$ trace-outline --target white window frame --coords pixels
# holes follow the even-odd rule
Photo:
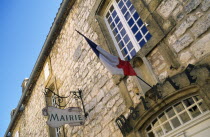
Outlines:
[[[114,8],[115,11],[116,9],[117,14],[120,19],[121,24],[122,22],[123,27],[122,26],[121,31],[122,29],[123,28],[126,30],[128,37],[129,35],[130,40],[133,45],[136,52],[137,53],[141,48],[136,39],[135,40],[135,36],[131,30],[132,27],[131,27],[128,25],[126,20],[125,19],[123,14],[120,10],[120,8],[119,8],[117,3],[116,0],[111,0],[106,9],[103,15],[103,17],[105,21],[105,23],[111,36],[115,46],[121,59],[124,60],[128,55],[131,59],[132,57],[131,58],[131,53],[128,49],[127,52],[128,50],[128,54],[124,59],[124,57],[119,47],[114,35],[106,18],[106,15],[109,11],[112,5]],[[145,34],[141,36],[143,37],[140,39],[144,39],[144,40],[147,44],[147,39],[145,37],[149,32],[149,31]],[[144,26],[143,24],[141,28]],[[141,31],[139,32],[142,34]],[[125,48],[127,48],[126,46]]]

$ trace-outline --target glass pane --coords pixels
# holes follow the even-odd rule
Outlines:
[[[172,130],[172,128],[169,123],[170,122],[166,122],[163,126],[164,129],[166,133],[167,133]]]
[[[160,137],[164,134],[161,128],[162,127],[159,127],[155,129],[155,131],[158,136],[159,137]]]
[[[201,100],[200,96],[196,95],[198,96],[194,96],[195,100],[197,101]]]
[[[120,33],[121,33],[122,38],[126,33],[125,29],[123,28]]]
[[[148,133],[148,137],[155,137],[154,133],[153,132],[149,132],[151,133]]]
[[[166,121],[167,119],[164,113],[163,113],[159,115],[159,120],[162,122]]]
[[[174,105],[175,108],[178,113],[184,110],[184,107],[182,103],[176,103],[178,104]]]
[[[112,18],[111,15],[108,19],[109,25],[112,21]]]
[[[118,16],[115,18],[115,22],[117,25],[120,20]]]
[[[125,44],[127,44],[130,39],[129,38],[127,34],[126,35],[123,39],[124,39]]]
[[[121,10],[124,15],[125,13],[127,10],[127,9],[124,5],[123,8]]]
[[[128,11],[125,15],[125,19],[128,20],[130,17],[131,16],[129,12]]]
[[[131,53],[131,55],[132,57],[136,55],[136,52],[134,48]]]
[[[188,114],[186,113],[188,112],[183,112],[185,113],[180,114],[180,117],[183,123],[185,123],[190,120],[190,118]]]
[[[131,4],[130,0],[128,0],[126,4],[128,8],[132,5]]]
[[[181,125],[181,124],[177,117],[171,120],[171,121],[174,127],[175,128]]]
[[[203,112],[207,111],[207,106],[202,102],[200,102],[199,105]]]
[[[141,29],[144,35],[145,34],[148,32],[148,31],[146,27],[147,26],[143,26]]]
[[[192,98],[187,98],[189,99],[184,100],[185,105],[188,107],[192,105],[193,103],[194,105],[194,102]]]
[[[151,125],[149,125],[146,129],[146,130],[148,133],[151,129]]]
[[[136,11],[133,16],[136,21],[139,17],[138,13]]]
[[[110,26],[112,30],[113,30],[113,29],[115,26],[114,21]]]
[[[135,36],[136,40],[139,41],[142,37],[142,36],[140,32],[138,32]]]
[[[115,10],[114,11],[112,14],[113,19],[117,14]]]
[[[201,114],[201,113],[198,108],[197,106],[193,106],[193,107],[189,109],[190,112],[193,118],[194,118]]]
[[[149,32],[146,36],[146,39],[149,40],[152,36]]]
[[[109,11],[106,16],[107,19],[110,15],[109,13]]]
[[[129,61],[131,59],[128,55],[127,57],[124,57],[126,61]]]
[[[122,8],[123,4],[122,0],[118,3],[120,10]]]
[[[129,10],[130,10],[130,11],[132,14],[135,10],[134,6],[132,5]]]
[[[128,53],[126,48],[125,48],[121,51],[124,57],[125,55],[126,57],[127,53]]]
[[[113,8],[115,7],[111,6],[110,11],[111,12],[115,9]]]
[[[135,24],[132,28],[132,31],[134,35],[138,30],[138,28]]]
[[[170,108],[166,110],[166,112],[169,118],[175,115],[175,113],[172,107],[170,107]]]
[[[139,44],[141,48],[142,47],[146,44],[144,43],[146,43],[144,39],[142,39]]]
[[[130,51],[133,47],[133,45],[130,41],[127,46],[129,50]]]
[[[116,27],[113,31],[114,36],[116,36],[118,32],[117,28]]]
[[[137,22],[137,23],[140,28],[143,24],[142,20],[140,18]]]
[[[121,21],[117,26],[120,31],[122,27],[122,25]]]
[[[159,125],[159,121],[158,123],[157,119],[156,119],[152,122],[153,126],[153,127],[157,127]]]
[[[130,27],[134,24],[134,20],[131,18],[128,22],[128,23]]]
[[[115,37],[117,41],[118,43],[121,39],[121,38],[119,34]]]
[[[121,40],[119,44],[118,44],[121,50],[124,46],[124,44],[122,40]]]

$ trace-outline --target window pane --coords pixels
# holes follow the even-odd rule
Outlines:
[[[118,16],[115,18],[115,22],[117,25],[120,20]]]
[[[138,32],[135,36],[136,40],[139,41],[142,37],[142,36],[140,32]]]
[[[143,26],[141,30],[142,30],[143,34],[146,34],[148,31],[146,27],[147,26]]]
[[[185,113],[180,114],[180,117],[183,123],[185,123],[190,120],[190,118],[188,114],[186,113],[188,112],[183,112]]]
[[[145,44],[146,43],[144,39],[142,39],[139,44],[142,48]]]
[[[112,21],[112,18],[111,15],[108,19],[109,25]]]
[[[125,44],[127,44],[129,40],[129,38],[127,34],[123,39],[124,39]]]
[[[127,46],[130,51],[133,47],[133,45],[130,41]]]
[[[122,38],[126,33],[125,29],[123,28],[120,33],[121,33]]]
[[[134,35],[138,30],[138,28],[135,24],[132,28],[132,31]]]
[[[123,56],[126,56],[127,54],[128,53],[126,48],[125,47],[122,51]]]
[[[150,125],[145,129],[148,131],[152,130],[151,129],[151,125]]]
[[[151,137],[155,137],[154,133],[152,132],[151,132],[147,134],[149,135],[147,136]]]
[[[113,19],[117,14],[115,10],[114,11],[112,14]]]
[[[200,102],[199,105],[203,112],[207,111],[207,109],[206,105],[202,102]]]
[[[132,5],[129,10],[130,10],[130,11],[132,14],[135,10],[134,6]]]
[[[181,124],[177,117],[171,120],[171,121],[174,127],[175,128],[181,125]]]
[[[128,22],[128,23],[130,27],[134,24],[134,20],[131,18]]]
[[[197,101],[201,100],[200,96],[196,95],[198,96],[194,96],[195,100]]]
[[[170,122],[166,122],[163,126],[164,129],[166,133],[167,133],[172,130],[172,128],[169,123]]]
[[[140,28],[143,24],[142,20],[140,18],[137,22],[137,23]]]
[[[127,10],[127,9],[124,5],[123,8],[121,10],[124,15],[125,13]]]
[[[194,105],[194,102],[192,98],[187,98],[189,99],[184,100],[185,105],[188,107],[192,105],[193,103]]]
[[[198,108],[197,106],[193,106],[193,107],[189,109],[190,112],[193,118],[194,118],[201,114],[201,113]]]
[[[156,127],[160,124],[159,123],[156,118],[152,123],[154,127]]]
[[[120,10],[122,8],[123,4],[122,0],[120,0],[120,2],[118,3]]]
[[[113,31],[114,36],[116,36],[118,32],[117,28],[116,27]]]
[[[174,105],[175,108],[178,113],[184,110],[184,107],[182,103],[177,103],[179,104]]]
[[[136,52],[134,48],[131,53],[131,55],[132,57],[136,55]]]
[[[163,113],[159,115],[159,120],[162,122],[166,121],[167,119],[164,113]]]
[[[121,39],[121,36],[119,34],[115,37],[117,41],[118,43]]]
[[[155,131],[158,136],[159,137],[160,137],[164,134],[161,128],[162,127],[159,127],[155,129]]]
[[[121,21],[117,26],[120,31],[122,27],[122,25]]]
[[[125,15],[125,19],[128,20],[130,17],[131,16],[129,12],[128,11]]]
[[[146,39],[149,40],[152,36],[149,32],[146,36]]]
[[[109,11],[106,16],[107,19],[110,15],[109,13]]]
[[[167,108],[166,112],[169,118],[175,115],[175,113],[172,107],[168,109]]]
[[[130,0],[128,0],[126,3],[126,4],[128,8],[132,5],[131,4]]]
[[[111,6],[110,11],[111,12],[115,9],[113,8],[115,7]]]
[[[124,46],[124,44],[122,40],[120,40],[122,41],[118,44],[121,50]]]
[[[138,13],[136,11],[133,16],[136,21],[139,17]]]
[[[113,30],[113,29],[115,26],[114,22],[110,25],[112,30]]]

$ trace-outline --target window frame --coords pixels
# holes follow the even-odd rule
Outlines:
[[[160,137],[154,132],[156,128],[161,128],[163,135],[160,136],[162,137],[166,137],[172,134],[174,134],[178,133],[180,129],[183,130],[183,127],[187,128],[189,127],[194,123],[193,125],[195,125],[195,123],[198,123],[202,120],[198,120],[202,117],[205,117],[207,113],[208,115],[210,112],[207,107],[205,111],[198,105],[202,102],[205,105],[204,101],[200,96],[196,94],[196,95],[185,97],[187,98],[182,99],[177,102],[174,103],[165,109],[160,113],[148,124],[147,125],[144,131],[145,131],[146,136],[149,137],[148,133],[153,132],[153,133],[155,136],[156,137]],[[196,106],[200,113],[200,114],[196,115],[198,116],[193,117],[191,113],[190,114],[189,110]],[[184,122],[181,119],[180,115],[185,113],[186,112],[190,119],[188,121]],[[171,129],[169,132],[165,133],[163,126],[163,125],[169,122]],[[180,124],[179,126],[175,127],[173,125],[171,121],[173,119],[174,119],[176,118],[179,120]],[[180,102],[184,108],[184,109],[180,110],[182,111],[177,112],[176,108],[175,110],[175,105],[179,104]],[[183,102],[186,100],[191,98],[192,99],[194,103],[188,106]],[[171,108],[175,114],[173,116],[169,117],[167,113],[166,115],[166,111]],[[166,120],[162,122],[160,120],[160,118],[159,118],[161,114],[165,114],[164,115],[166,118]],[[155,120],[159,121],[158,122],[158,127],[157,125],[154,129],[153,125],[152,125]],[[200,99],[196,101],[195,97],[197,97],[197,95]],[[150,125],[151,128],[148,132],[147,129]]]
[[[127,22],[127,21],[124,16],[116,0],[110,0],[107,6],[102,15],[104,21],[110,35],[114,43],[115,47],[116,48],[119,55],[122,60],[125,60],[128,56],[130,59],[128,60],[131,60],[140,50],[140,49],[151,39],[152,35],[147,41],[146,36],[150,33],[147,27],[147,32],[144,35],[141,29],[142,28],[145,26],[146,28],[147,26],[143,21],[140,16],[136,9],[135,10],[129,19],[130,19],[134,16],[133,15],[135,12],[138,13],[139,16],[138,19],[136,20],[134,20],[134,24],[130,27]],[[134,47],[130,50],[127,49],[128,48],[127,45],[123,47],[122,50],[121,50],[115,37],[111,29],[110,25],[106,16],[109,12],[112,5],[117,13],[118,14],[114,17],[118,16],[120,19],[120,20],[117,25],[121,22],[123,27],[119,30],[117,29],[119,32],[124,28],[126,31],[130,41]],[[143,24],[142,25],[142,26],[138,28],[140,28],[139,33],[143,34],[142,35],[138,44],[138,42],[135,37],[135,36],[138,32],[138,31],[134,34],[132,31],[132,27],[135,26],[137,20],[138,20],[141,20]],[[128,52],[127,55],[123,56],[122,51],[125,47],[127,51]],[[145,40],[145,44],[142,46],[139,44],[143,38],[144,42]],[[136,53],[134,56],[132,56],[131,53],[134,49]],[[131,1],[130,1],[133,7],[135,8]],[[124,13],[130,12],[129,13],[131,12],[129,10]],[[124,38],[126,35],[126,34],[122,37]]]

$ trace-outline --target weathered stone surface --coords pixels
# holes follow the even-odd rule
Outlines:
[[[192,54],[188,51],[186,52],[184,52],[180,54],[180,58],[179,58],[181,63],[183,63],[183,64],[188,62],[192,56]]]
[[[171,13],[174,9],[178,3],[178,1],[176,0],[164,0],[160,5],[157,10],[160,15],[165,18],[168,18]]]
[[[193,10],[197,8],[197,7],[201,2],[201,0],[190,0],[186,5],[184,8],[187,13],[189,13]]]
[[[184,34],[187,29],[193,25],[193,24],[197,19],[197,17],[192,15],[190,15],[178,28],[175,32],[176,36],[179,37]]]
[[[194,25],[191,29],[191,31],[195,37],[198,37],[206,31],[207,31],[207,30],[210,26],[210,12],[209,12],[199,20],[199,22]]]
[[[74,61],[78,61],[78,60],[82,53],[81,47],[79,46],[78,46],[74,53],[73,58]]]
[[[206,35],[195,43],[195,44],[192,45],[191,48],[190,48],[194,56],[198,59],[204,56],[209,53],[210,53],[210,33]]]
[[[203,0],[202,2],[202,6],[201,7],[202,11],[207,11],[210,6],[210,0]]]
[[[193,40],[192,36],[188,33],[186,34],[176,41],[175,44],[172,45],[172,47],[176,50],[174,51],[179,52],[186,47],[190,45],[189,44],[193,42]]]

